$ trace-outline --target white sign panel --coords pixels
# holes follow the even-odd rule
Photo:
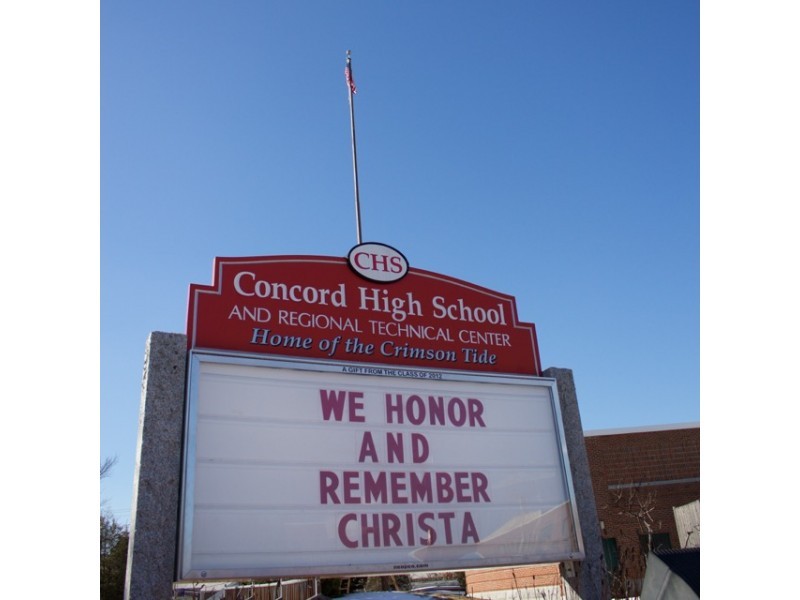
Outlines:
[[[580,559],[583,555],[554,382],[548,379],[467,374],[232,357],[194,352],[190,373],[179,576],[183,579],[244,578],[398,572],[468,568]]]

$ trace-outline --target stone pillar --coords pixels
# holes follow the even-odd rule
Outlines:
[[[600,526],[595,501],[574,380],[571,369],[550,367],[543,372],[543,376],[556,379],[567,449],[586,558],[582,561],[575,563],[575,577],[567,576],[566,580],[578,597],[584,600],[599,600],[603,598],[605,570]]]
[[[172,586],[174,579],[177,552],[185,388],[187,352],[186,336],[182,334],[152,332],[147,340],[143,373],[138,437],[125,590],[125,600],[169,600],[173,597]]]

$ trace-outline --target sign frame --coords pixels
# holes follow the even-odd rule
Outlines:
[[[178,580],[203,580],[302,576],[337,576],[450,569],[501,567],[532,563],[527,555],[521,556],[519,561],[485,562],[460,562],[447,565],[439,564],[422,566],[411,564],[398,565],[387,562],[360,564],[351,569],[336,565],[319,565],[310,569],[307,565],[299,567],[232,568],[198,569],[192,566],[192,539],[194,532],[192,518],[194,507],[197,428],[197,396],[199,391],[200,365],[205,362],[229,365],[238,365],[321,373],[344,373],[354,376],[380,376],[392,381],[408,379],[428,379],[432,381],[480,385],[484,383],[543,387],[548,393],[559,456],[562,482],[568,498],[574,548],[566,553],[538,558],[537,562],[557,562],[563,560],[581,560],[585,557],[583,541],[556,383],[555,379],[525,375],[501,373],[477,373],[459,370],[425,369],[413,367],[313,359],[201,349],[189,351],[189,375],[186,398],[182,480],[180,506],[178,560]]]

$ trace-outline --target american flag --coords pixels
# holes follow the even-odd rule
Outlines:
[[[355,94],[357,90],[353,78],[352,74],[352,70],[349,57],[348,57],[345,69],[346,82],[352,94]]]

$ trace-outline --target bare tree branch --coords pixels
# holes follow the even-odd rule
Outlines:
[[[100,468],[100,479],[102,479],[109,475],[112,468],[117,462],[117,455],[112,458],[107,458],[101,463]]]

